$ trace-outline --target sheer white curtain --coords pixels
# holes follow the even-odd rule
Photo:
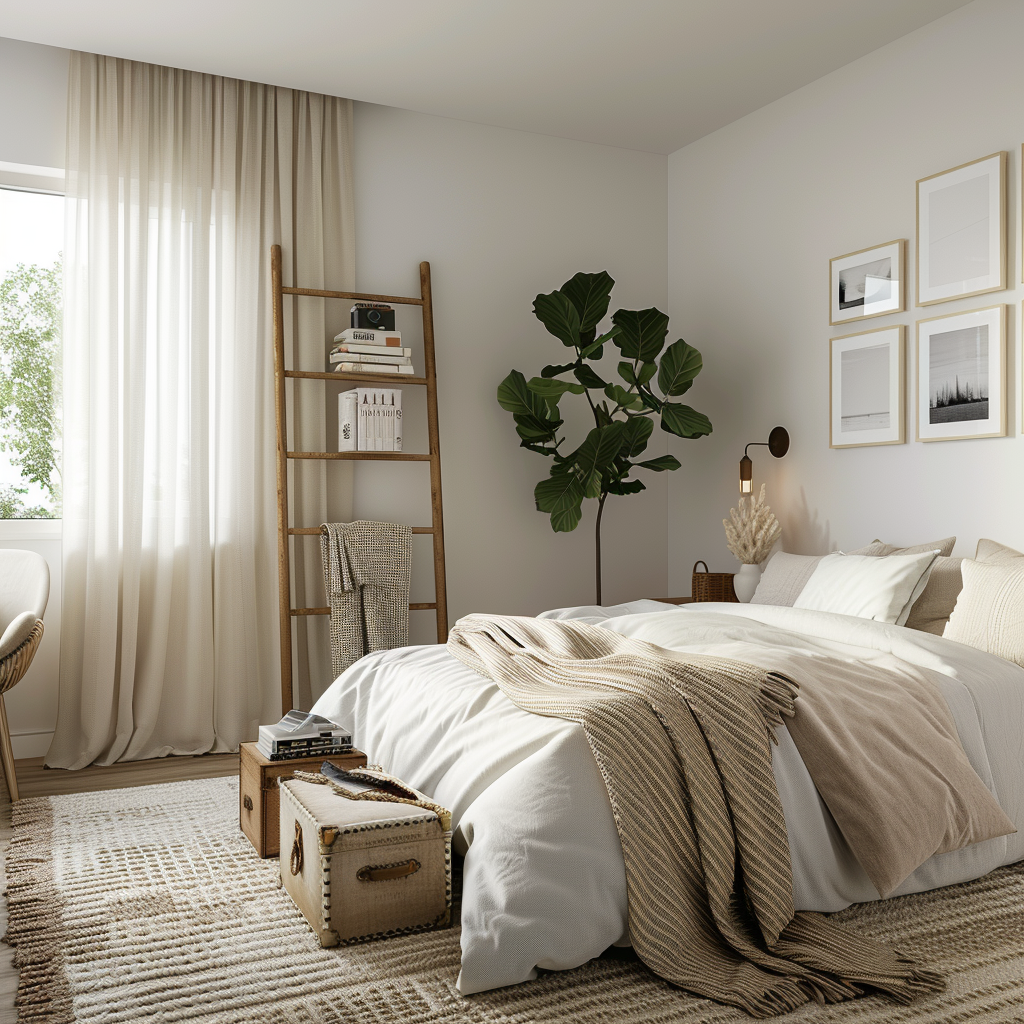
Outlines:
[[[83,53],[72,53],[69,86],[64,373],[64,580],[58,725],[46,762],[55,767],[232,749],[279,715],[275,450],[269,251],[274,241],[283,244],[286,283],[353,288],[354,236],[351,184],[351,101]],[[288,325],[293,364],[320,368],[328,326],[321,300],[294,300]],[[300,701],[330,675],[324,622],[297,637]],[[326,518],[326,474],[313,463],[292,482],[297,518],[314,525]],[[322,385],[302,392],[302,420],[294,424],[291,445],[324,447],[325,402]],[[321,585],[316,557],[293,548],[300,600]]]

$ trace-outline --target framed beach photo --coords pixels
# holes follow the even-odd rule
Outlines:
[[[1005,206],[1007,153],[1001,152],[919,180],[917,184],[917,304],[921,306],[1006,289],[1006,221]]]
[[[918,321],[916,350],[917,440],[928,441],[1006,436],[1006,305],[1000,305]]]
[[[834,326],[905,310],[906,304],[904,279],[906,242],[902,239],[830,259],[830,324]]]
[[[905,443],[905,438],[905,325],[896,325],[830,340],[830,448],[842,448]]]

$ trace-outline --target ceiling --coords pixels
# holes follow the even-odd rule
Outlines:
[[[160,4],[128,0],[7,0],[0,8],[0,35],[297,88],[509,128],[658,153],[669,153],[961,6],[969,0],[375,0],[179,0]]]

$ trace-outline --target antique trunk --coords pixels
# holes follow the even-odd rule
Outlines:
[[[291,778],[295,771],[317,772],[325,759],[345,770],[364,765],[367,759],[362,752],[355,750],[345,754],[331,756],[272,761],[260,754],[255,743],[242,743],[240,747],[240,827],[262,858],[277,856],[279,851],[279,781]]]
[[[281,784],[280,833],[282,882],[324,947],[414,932],[449,925],[451,909],[451,844],[450,817],[411,804],[347,799],[326,786],[294,779]]]

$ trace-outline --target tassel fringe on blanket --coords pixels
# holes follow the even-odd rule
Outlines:
[[[448,649],[455,657],[492,680],[522,710],[578,723],[584,730],[606,786],[620,838],[626,870],[630,934],[636,954],[658,975],[690,992],[740,1008],[759,1018],[787,1012],[813,1000],[823,1004],[853,998],[873,987],[902,1003],[944,987],[943,979],[882,944],[842,929],[819,914],[794,912],[787,831],[771,765],[772,730],[793,714],[798,686],[783,675],[727,659],[681,654],[580,622],[477,615],[460,619],[449,636]]]

